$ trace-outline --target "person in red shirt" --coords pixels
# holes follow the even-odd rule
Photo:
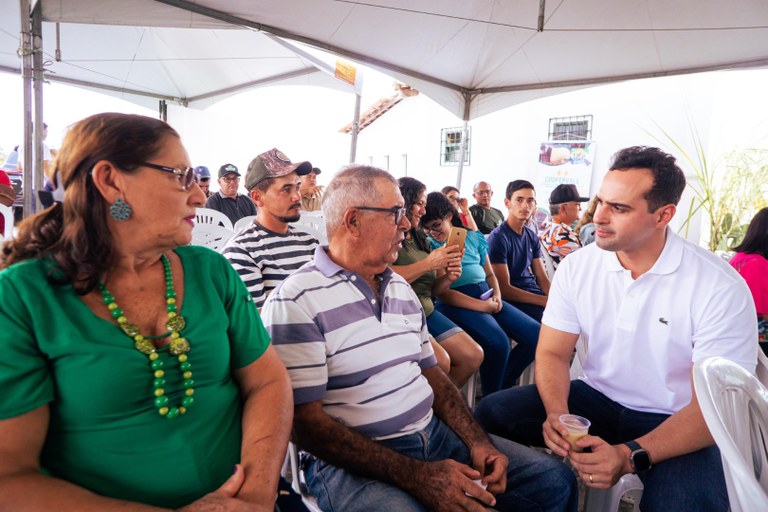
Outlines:
[[[11,207],[14,201],[15,201],[16,195],[9,177],[6,171],[0,170],[0,204]],[[3,216],[0,216],[0,235],[6,236],[5,229],[5,220]],[[10,228],[8,233],[10,235]]]

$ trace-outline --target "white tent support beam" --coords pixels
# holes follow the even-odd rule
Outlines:
[[[468,122],[470,118],[472,103],[476,95],[470,92],[466,92],[463,94],[464,100],[464,110],[463,117],[462,134],[459,159],[457,171],[456,186],[460,191],[462,181],[464,161],[465,159],[467,149],[468,129]]]
[[[352,124],[351,133],[350,152],[349,163],[353,165],[356,161],[356,153],[359,131],[359,122],[361,107],[361,92],[357,92],[355,95],[355,99],[354,116]]]
[[[306,68],[300,70],[292,71],[253,81],[248,82],[234,86],[213,91],[192,97],[186,98],[186,102],[192,102],[230,93],[238,92],[238,91],[255,87],[267,85],[271,83],[275,83],[297,77],[315,73],[321,71],[315,68]]]
[[[121,87],[95,83],[88,81],[64,77],[52,74],[44,74],[44,81],[61,83],[81,87],[85,87],[100,90],[112,91],[117,92],[173,102],[184,105],[188,99],[164,95],[157,93],[150,93],[143,91]],[[5,66],[0,66],[0,72],[4,72],[12,74],[21,74],[23,69]]]
[[[475,89],[470,92],[474,94],[489,94],[544,89],[598,85],[638,79],[665,77],[707,72],[740,69],[751,69],[768,66],[768,58],[756,60],[726,63],[719,65],[704,66],[689,68],[682,68],[660,72],[642,73],[609,76],[553,82],[546,82],[531,84]]]
[[[300,42],[369,65],[400,73],[463,93],[466,89],[450,82],[410,69],[356,52],[339,47],[311,38],[303,36],[281,29],[238,17],[213,9],[202,6],[183,0],[155,0],[156,2],[171,6],[239,26],[269,33],[287,39]]]

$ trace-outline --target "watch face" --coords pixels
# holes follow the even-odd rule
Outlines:
[[[631,456],[632,464],[636,472],[641,472],[646,471],[651,468],[651,463],[650,458],[647,452],[643,449],[640,449],[633,452]]]

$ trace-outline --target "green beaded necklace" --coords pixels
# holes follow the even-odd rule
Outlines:
[[[153,377],[154,403],[160,415],[172,419],[187,412],[187,408],[194,404],[194,392],[191,367],[187,354],[190,350],[189,341],[178,334],[185,328],[186,323],[184,318],[177,314],[176,295],[173,285],[172,273],[169,261],[164,254],[160,256],[165,270],[166,290],[165,296],[168,319],[166,325],[167,333],[156,336],[144,336],[140,334],[138,326],[128,322],[124,314],[115,301],[114,296],[109,293],[104,284],[100,282],[98,287],[103,297],[103,301],[120,328],[127,336],[133,339],[135,348],[142,353],[148,356]],[[171,355],[176,356],[183,376],[182,384],[185,389],[185,395],[179,406],[169,407],[169,401],[164,388],[166,384],[164,364],[159,358],[157,350],[150,340],[170,337],[169,351]]]

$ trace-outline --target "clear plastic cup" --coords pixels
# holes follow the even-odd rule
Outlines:
[[[575,442],[579,439],[587,435],[591,422],[587,419],[578,415],[568,414],[564,414],[559,417],[559,421],[568,429],[568,434],[566,437],[571,446],[572,451],[577,452],[582,452],[583,448],[575,446]]]

